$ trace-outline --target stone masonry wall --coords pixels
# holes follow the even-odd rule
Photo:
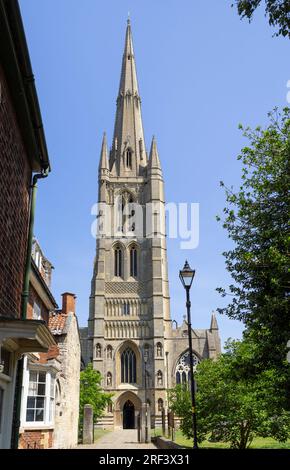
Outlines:
[[[60,383],[61,391],[61,403],[57,411],[55,418],[54,448],[70,448],[77,445],[78,437],[78,421],[79,399],[80,360],[80,344],[76,316],[71,312],[67,321],[69,323],[67,335],[63,335],[56,337],[60,352],[59,358],[61,362],[61,379]]]

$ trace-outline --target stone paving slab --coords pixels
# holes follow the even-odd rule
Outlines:
[[[137,430],[120,429],[110,432],[98,439],[96,443],[91,445],[80,445],[76,448],[81,449],[157,449],[152,443],[138,443],[137,436]]]

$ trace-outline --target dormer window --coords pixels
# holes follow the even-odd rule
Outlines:
[[[132,168],[132,152],[129,148],[126,152],[126,167],[130,169]]]

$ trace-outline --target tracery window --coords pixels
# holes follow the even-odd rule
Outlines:
[[[131,348],[126,348],[128,349],[124,350],[121,356],[121,382],[124,383],[136,383],[136,356],[134,352]]]
[[[190,358],[189,351],[186,351],[180,358],[177,364],[175,373],[176,379],[176,384],[189,383],[190,381]],[[199,360],[196,355],[193,354],[193,358],[194,370],[199,362]]]

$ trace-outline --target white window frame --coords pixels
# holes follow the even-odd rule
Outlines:
[[[35,254],[35,263],[38,269],[41,270],[42,260],[42,256],[40,252],[40,251],[37,250]]]
[[[42,316],[41,318],[41,308],[37,302],[35,301],[34,300],[33,309],[33,319],[37,320],[41,320]]]
[[[30,428],[35,428],[50,427],[54,426],[55,404],[55,374],[52,373],[52,371],[46,368],[37,366],[38,367],[27,367],[27,357],[25,357],[23,376],[23,397],[21,401],[21,427]],[[30,373],[31,371],[35,372],[46,373],[46,381],[44,401],[44,417],[43,421],[26,421],[27,403],[28,394],[29,390],[29,385]],[[53,391],[51,387],[51,386],[53,380]],[[53,395],[51,395],[51,389],[53,392]]]

